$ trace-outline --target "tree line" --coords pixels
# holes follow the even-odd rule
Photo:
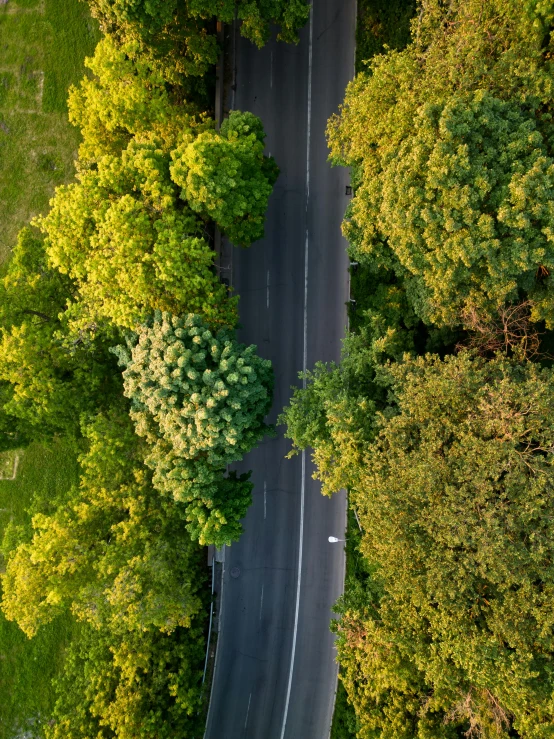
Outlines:
[[[354,193],[343,227],[363,279],[353,331],[346,337],[341,364],[318,364],[307,376],[307,388],[297,390],[283,416],[294,451],[312,446],[317,475],[327,495],[346,487],[361,527],[359,575],[348,580],[335,624],[342,679],[356,714],[354,730],[359,738],[548,737],[554,729],[553,676],[554,535],[552,526],[554,483],[552,330],[554,178],[554,85],[553,48],[554,6],[552,2],[497,0],[420,0],[412,23],[411,41],[404,50],[391,50],[373,58],[349,86],[341,111],[328,122],[328,140],[334,164],[351,167]]]
[[[219,53],[215,21],[239,20],[241,32],[260,46],[268,39],[270,23],[280,24],[282,39],[293,42],[309,11],[305,2],[250,2],[91,0],[90,7],[104,32],[81,83],[69,90],[69,119],[82,133],[74,182],[57,188],[48,211],[23,229],[0,278],[0,449],[14,449],[64,436],[79,454],[80,483],[54,501],[33,501],[31,526],[8,524],[3,541],[2,610],[30,636],[69,609],[78,625],[57,684],[59,698],[54,715],[41,723],[49,739],[97,737],[127,739],[199,736],[202,730],[202,673],[209,605],[202,545],[230,543],[238,538],[253,489],[247,474],[226,473],[229,464],[240,459],[271,430],[264,422],[272,400],[273,375],[270,362],[236,340],[238,298],[219,279],[214,265],[213,234],[215,226],[237,246],[247,247],[263,236],[265,209],[279,170],[273,158],[265,156],[262,121],[247,112],[233,111],[217,131],[210,112],[214,65]]]

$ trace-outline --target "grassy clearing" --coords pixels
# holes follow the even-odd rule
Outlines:
[[[34,639],[29,640],[14,623],[7,622],[0,611],[0,734],[0,739],[13,739],[28,730],[32,736],[40,736],[40,724],[51,716],[55,696],[51,681],[61,667],[65,647],[69,642],[75,628],[69,616],[62,617],[42,629]],[[78,481],[78,465],[73,448],[66,442],[59,442],[49,447],[33,444],[21,455],[15,480],[0,480],[0,538],[2,538],[8,524],[21,526],[28,530],[30,519],[29,509],[33,500],[33,507],[46,511]]]
[[[45,211],[55,186],[70,179],[74,172],[74,162],[79,141],[79,133],[68,123],[66,102],[68,86],[78,81],[84,74],[84,57],[91,54],[99,37],[99,32],[89,15],[86,4],[77,0],[8,0],[0,9],[0,163],[0,261],[6,260],[18,232],[32,216]]]

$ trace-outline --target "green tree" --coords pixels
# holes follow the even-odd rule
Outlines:
[[[183,530],[186,522],[184,506],[158,493],[151,485],[151,474],[142,461],[144,444],[134,433],[126,408],[97,416],[82,429],[88,449],[80,458],[81,474],[79,488],[73,491],[69,501],[50,515],[36,513],[32,521],[34,532],[32,541],[22,543],[10,554],[2,581],[3,591],[2,607],[9,620],[15,620],[28,636],[33,636],[40,627],[68,608],[81,620],[87,621],[97,628],[123,627],[127,631],[158,630],[169,634],[178,627],[189,627],[202,604],[198,593],[201,582],[196,574],[192,575],[197,550]]]
[[[194,138],[189,137],[172,152],[171,174],[173,181],[182,187],[181,197],[188,202],[191,208],[207,219],[213,220],[230,240],[237,245],[246,246],[263,237],[265,216],[268,201],[279,171],[274,159],[263,155],[265,134],[261,120],[249,112],[233,111],[223,123],[219,132],[212,130],[202,132]]]
[[[413,43],[405,50],[373,58],[370,73],[360,75],[349,87],[342,112],[330,120],[328,131],[333,161],[355,167],[356,192],[344,227],[355,257],[397,272],[417,313],[427,322],[445,325],[459,324],[461,307],[474,302],[491,311],[506,300],[516,299],[519,291],[540,293],[536,318],[550,318],[551,286],[546,276],[551,270],[552,106],[554,83],[549,52],[551,40],[541,22],[521,5],[510,0],[493,0],[485,6],[477,1],[444,3],[430,0],[413,21]]]
[[[120,46],[116,45],[110,36],[106,36],[98,43],[93,57],[84,61],[94,76],[85,76],[78,86],[70,88],[68,105],[70,121],[80,128],[83,138],[79,151],[81,164],[98,161],[104,154],[120,154],[134,135],[154,134],[168,151],[176,145],[183,131],[194,127],[194,106],[183,99],[179,91],[168,85],[163,76],[147,59],[143,59],[136,51],[136,41]]]
[[[127,631],[117,624],[100,630],[86,624],[80,627],[78,636],[69,647],[62,674],[56,681],[58,699],[53,717],[46,729],[46,739],[81,739],[85,737],[101,737],[105,739],[172,739],[177,736],[187,739],[191,739],[203,730],[201,706],[202,669],[205,650],[203,622],[197,617],[191,628],[178,627],[170,636],[153,630]]]
[[[8,426],[2,444],[12,445],[32,436],[49,435],[58,432],[78,434],[80,414],[108,403],[118,385],[114,362],[107,350],[107,336],[97,335],[87,340],[69,331],[68,307],[75,293],[75,286],[69,278],[50,267],[42,237],[35,231],[27,227],[20,234],[10,262],[0,283],[0,381],[1,427]]]
[[[552,618],[554,592],[552,516],[553,512],[554,386],[552,370],[499,357],[490,362],[462,351],[458,356],[414,358],[375,368],[374,381],[388,393],[378,412],[368,409],[365,438],[361,438],[362,423],[343,421],[344,435],[333,435],[335,459],[350,459],[342,484],[347,483],[362,527],[361,552],[376,570],[367,592],[353,591],[340,603],[339,652],[345,683],[361,724],[360,737],[450,737],[471,729],[476,736],[508,737],[510,729],[526,739],[550,736],[554,723],[551,664],[553,655]],[[342,407],[341,395],[326,391],[317,427],[332,430]],[[290,428],[302,446],[309,440]]]
[[[155,309],[178,311],[188,310],[203,314],[212,325],[234,325],[236,318],[236,299],[231,297],[212,270],[214,253],[203,236],[201,225],[194,213],[178,197],[178,190],[169,177],[169,158],[158,139],[147,137],[143,141],[132,140],[120,156],[103,156],[96,168],[79,172],[77,183],[57,188],[51,211],[37,222],[46,235],[46,247],[50,261],[55,268],[71,277],[76,283],[81,316],[76,317],[86,326],[95,321],[108,321],[125,328],[132,328]]]
[[[297,31],[305,24],[309,16],[309,5],[306,0],[239,0],[187,0],[183,2],[176,0],[89,0],[92,14],[100,20],[103,30],[112,36],[120,43],[132,41],[138,43],[136,54],[159,67],[165,78],[174,83],[183,84],[187,77],[205,75],[217,60],[219,51],[215,35],[211,31],[215,18],[229,24],[236,18],[240,21],[241,34],[261,47],[269,40],[271,24],[280,26],[279,39],[289,42],[297,42]]]
[[[123,374],[125,396],[131,399],[131,414],[138,434],[146,439],[152,449],[147,461],[154,469],[154,483],[162,492],[172,492],[176,500],[186,502],[191,523],[188,530],[203,543],[230,543],[240,529],[239,519],[243,517],[250,502],[251,485],[246,476],[223,478],[226,466],[240,459],[258,443],[269,430],[263,420],[271,406],[273,379],[271,363],[256,355],[256,347],[239,344],[231,331],[212,332],[201,317],[191,314],[183,318],[157,312],[151,321],[141,327],[135,342],[131,342],[128,350],[120,346],[116,351],[125,370]]]

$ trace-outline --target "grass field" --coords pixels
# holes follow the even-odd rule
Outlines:
[[[68,123],[66,103],[68,85],[78,81],[84,74],[84,57],[91,54],[100,35],[88,12],[87,5],[77,0],[1,0],[0,10],[0,261],[5,260],[14,244],[17,232],[32,216],[45,211],[55,186],[71,178],[74,172],[73,164],[79,141],[79,133]]]
[[[27,736],[40,736],[40,726],[51,714],[55,696],[51,684],[52,678],[61,666],[64,648],[70,639],[74,628],[69,617],[60,618],[52,624],[43,628],[34,639],[29,640],[14,623],[7,622],[0,611],[0,739],[14,739],[28,732]],[[20,456],[16,478],[12,480],[0,480],[0,539],[9,523],[28,527],[30,520],[28,509],[34,496],[41,509],[46,511],[55,500],[59,500],[78,479],[78,469],[75,454],[67,443],[58,442],[50,447],[33,444]]]

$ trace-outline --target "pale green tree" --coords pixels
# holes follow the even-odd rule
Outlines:
[[[235,537],[250,500],[251,485],[244,476],[222,479],[226,466],[240,459],[258,443],[270,429],[263,421],[271,406],[273,382],[271,363],[256,354],[256,347],[239,344],[231,331],[212,332],[202,318],[193,314],[182,317],[157,312],[152,320],[142,326],[128,350],[120,346],[116,351],[125,368],[123,375],[125,395],[131,399],[131,414],[138,434],[146,439],[153,449],[147,462],[155,469],[154,483],[162,492],[172,492],[176,500],[188,502],[188,513],[193,518],[190,533],[202,532],[200,543],[223,542]]]
[[[80,128],[83,140],[79,150],[81,167],[84,163],[97,161],[103,154],[117,154],[126,147],[133,136],[143,134],[155,134],[163,146],[168,150],[175,146],[183,132],[198,124],[195,120],[193,106],[168,85],[160,71],[136,52],[136,41],[122,46],[116,45],[110,36],[106,36],[98,43],[93,57],[84,61],[94,76],[85,76],[77,87],[70,88],[68,104],[70,121]]]

